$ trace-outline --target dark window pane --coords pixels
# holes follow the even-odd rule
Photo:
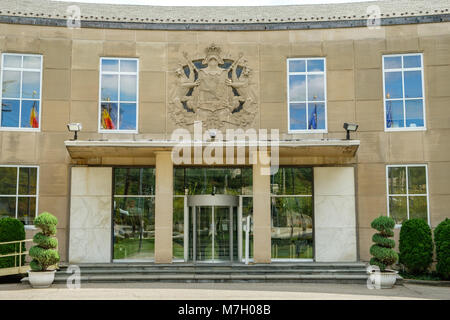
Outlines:
[[[306,108],[306,104],[304,103],[291,103],[290,106],[290,129],[293,130],[303,130],[307,129]]]
[[[406,118],[406,127],[423,127],[424,125],[423,112],[423,101],[424,100],[421,99],[417,100],[406,100],[405,102]]]
[[[422,80],[421,71],[405,71],[404,73],[405,91],[405,97],[408,98],[418,98],[423,96],[422,93]]]
[[[388,169],[389,187],[389,194],[406,194],[406,168],[404,167],[389,167]]]
[[[388,100],[387,102],[386,100],[386,127],[389,128],[395,128],[404,127],[404,116],[403,101],[392,101]]]
[[[277,259],[309,259],[313,258],[313,252],[312,248],[313,240],[312,198],[313,197],[272,197],[271,215],[272,219],[271,241],[272,245],[272,258]]]
[[[148,260],[154,258],[155,226],[155,205],[154,198],[126,198],[114,197],[114,259]]]
[[[325,129],[325,107],[324,103],[309,103],[308,106],[308,129]]]
[[[185,183],[184,178],[185,180],[184,172],[184,168],[175,167],[174,170],[174,194],[177,195],[185,195]]]
[[[19,169],[19,195],[35,195],[36,193],[37,172],[37,168],[23,168],[23,167]]]
[[[246,226],[247,222],[247,216],[249,216],[253,217],[253,198],[251,197],[243,197],[242,200],[242,227]],[[250,259],[254,257],[253,251],[254,253],[253,247],[254,243],[253,242],[253,229],[252,220],[250,220],[249,244],[249,259]],[[243,259],[245,259],[246,237],[246,233],[244,228],[243,227],[242,234],[242,255]]]
[[[324,71],[324,60],[320,59],[318,60],[307,60],[307,71],[309,72],[313,72],[313,71],[317,72],[320,71]]]
[[[289,71],[292,72],[304,72],[306,71],[305,60],[290,60],[289,63]]]
[[[117,122],[118,108],[118,104],[116,103],[102,103],[101,106],[101,125],[102,129],[109,130],[116,130],[118,129]]]
[[[427,192],[426,179],[426,168],[424,167],[409,167],[408,170],[408,190],[409,194],[426,194]]]
[[[403,59],[403,67],[406,68],[417,68],[421,67],[421,56],[419,55],[413,55],[411,56],[404,56]]]
[[[154,168],[115,168],[115,195],[154,195],[155,189],[155,183]]]
[[[5,98],[20,98],[20,82],[21,72],[19,71],[14,71],[4,70],[3,73],[3,77],[2,81],[3,85],[2,90],[2,97]]]
[[[400,68],[402,67],[402,63],[400,55],[396,57],[384,57],[384,68],[387,69],[393,69]]]
[[[121,103],[120,106],[120,125],[119,129],[122,130],[136,130],[136,104],[132,103]]]
[[[15,195],[17,191],[17,168],[15,167],[0,167],[0,195]]]
[[[20,104],[20,100],[9,100],[3,99],[2,101],[2,105],[1,126],[4,127],[19,127],[19,122]]]
[[[174,197],[173,206],[173,241],[172,239],[173,247],[173,259],[184,259],[184,197]]]
[[[402,224],[403,221],[407,219],[407,197],[405,196],[390,196],[389,199],[389,209],[390,217],[394,219],[397,225],[398,224]]]
[[[19,197],[18,200],[18,219],[24,223],[26,225],[32,225],[35,217],[36,217],[36,198],[34,197]]]
[[[422,219],[427,222],[428,222],[427,217],[427,197],[425,196],[410,196],[409,199],[409,218],[412,219],[419,218],[417,219]]]
[[[312,180],[313,182],[312,174],[312,168],[293,168],[294,176],[294,194],[299,195],[312,195]]]
[[[289,78],[289,100],[292,101],[305,101],[306,99],[306,76],[304,75],[290,75]]]
[[[15,214],[16,198],[14,197],[0,197],[0,219],[6,217],[8,217],[15,218]]]
[[[402,79],[402,73],[400,72],[385,72],[385,90],[386,98],[388,99],[403,98]]]
[[[40,72],[30,72],[24,71],[22,77],[23,77],[22,88],[22,98],[33,99],[39,99],[40,97]]]
[[[39,101],[23,100],[22,102],[21,123],[21,127],[24,128],[39,128]]]

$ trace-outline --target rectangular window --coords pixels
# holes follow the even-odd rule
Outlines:
[[[38,180],[39,168],[35,166],[0,166],[0,218],[7,217],[16,218],[23,222],[26,225],[32,225],[34,220],[37,215],[38,201]]]
[[[411,130],[425,130],[425,105],[423,75],[423,54],[404,54],[402,55],[387,55],[383,56],[383,72],[384,94],[385,120],[385,131]]]
[[[401,225],[404,220],[416,218],[424,219],[429,224],[428,203],[428,190],[427,165],[394,165],[392,166],[387,166],[387,193],[388,197],[387,201],[388,215],[394,219],[397,225]]]
[[[155,168],[114,168],[114,199],[113,206],[114,238],[113,240],[114,246],[113,260],[117,260],[149,261],[154,260],[155,226]]]
[[[1,86],[0,95],[1,99],[0,128],[7,130],[21,130],[38,131],[40,126],[41,102],[42,64],[42,55],[18,54],[2,53]]]
[[[327,132],[326,99],[326,63],[325,58],[294,58],[292,59],[287,59],[288,89],[288,111],[289,131],[296,132]]]
[[[275,175],[271,176],[271,248],[273,260],[290,260],[294,259],[307,260],[313,259],[313,203],[312,190],[313,172],[312,168],[292,167],[281,167]]]
[[[101,58],[100,63],[100,96],[99,109],[100,115],[99,132],[121,132],[136,133],[138,129],[138,63],[138,59],[128,58]]]

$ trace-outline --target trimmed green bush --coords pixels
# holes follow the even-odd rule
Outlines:
[[[30,262],[30,266],[33,271],[46,271],[51,266],[57,263],[60,259],[57,248],[58,242],[54,236],[56,235],[56,226],[58,222],[57,218],[48,212],[44,212],[34,219],[34,225],[42,230],[33,237],[33,242],[38,244],[29,249],[29,255],[34,259]]]
[[[380,232],[373,235],[372,240],[375,244],[370,247],[370,252],[373,257],[370,261],[370,265],[375,265],[379,267],[380,271],[384,271],[390,265],[394,264],[398,259],[398,255],[393,249],[395,246],[395,241],[389,238],[394,235],[393,230],[395,223],[393,219],[386,216],[380,216],[372,221],[371,227]]]
[[[437,226],[434,231],[434,238],[436,249],[436,255],[437,261],[436,270],[439,275],[444,279],[450,279],[450,219],[447,218]]]
[[[17,219],[6,217],[1,219],[0,220],[0,242],[6,242],[20,240],[25,240],[25,231],[23,223]],[[19,266],[19,257],[10,256],[12,257],[6,257],[0,258],[0,268],[7,268],[15,266],[15,261],[17,261],[16,265]],[[15,253],[15,252],[19,253],[20,249],[19,244],[9,244],[5,245],[0,245],[0,255]],[[22,261],[22,265],[24,265],[25,259],[25,255],[21,257]],[[25,242],[22,245],[22,252],[25,252]]]
[[[414,274],[420,274],[426,272],[432,263],[433,251],[433,246],[431,230],[428,224],[423,219],[411,219],[403,222],[400,232],[399,245],[399,251],[400,263],[404,265],[409,273]]]

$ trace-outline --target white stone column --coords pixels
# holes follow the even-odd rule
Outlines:
[[[156,164],[155,181],[156,185],[155,194],[155,263],[171,263],[173,254],[172,249],[173,225],[173,164],[170,151],[165,151],[163,152],[156,152]]]
[[[73,167],[71,170],[71,188],[70,221],[69,260],[70,263],[107,263],[111,262],[111,242],[112,236],[111,232],[112,198],[112,168],[108,167]]]
[[[254,259],[255,263],[271,263],[271,214],[270,210],[271,206],[270,197],[270,175],[266,172],[270,170],[270,165],[262,165],[258,156],[258,161],[253,166],[253,223]]]
[[[314,232],[315,260],[318,262],[353,262],[357,260],[356,218],[355,205],[354,167],[314,167]]]

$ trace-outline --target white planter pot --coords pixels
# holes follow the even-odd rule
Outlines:
[[[54,280],[56,270],[52,270],[50,271],[28,271],[28,278],[30,285],[34,288],[46,288],[50,287]]]
[[[393,287],[396,281],[397,273],[399,272],[391,270],[390,270],[386,270],[383,272],[376,272],[370,273],[369,278],[369,279],[371,283],[375,288],[388,289]]]

